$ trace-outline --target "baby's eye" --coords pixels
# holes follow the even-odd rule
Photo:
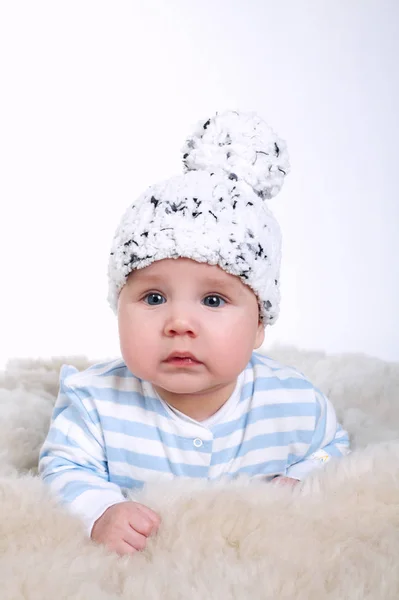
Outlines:
[[[144,300],[149,299],[149,300],[147,303],[151,306],[156,306],[162,304],[162,301],[163,297],[161,294],[157,293],[149,293],[143,298]],[[151,300],[155,300],[154,301],[152,304]]]
[[[221,306],[220,302],[225,303],[225,300],[219,296],[217,295],[209,295],[204,299],[204,303],[206,303],[206,299],[210,299],[210,303],[205,305],[214,308],[216,308]]]

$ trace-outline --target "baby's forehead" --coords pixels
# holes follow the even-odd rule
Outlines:
[[[133,270],[127,279],[138,283],[145,282],[153,282],[165,280],[169,281],[172,277],[183,278],[192,277],[192,281],[217,284],[233,287],[240,287],[243,285],[239,278],[226,272],[217,265],[211,265],[207,263],[203,263],[187,258],[180,257],[175,259],[165,259],[157,261],[144,268]]]

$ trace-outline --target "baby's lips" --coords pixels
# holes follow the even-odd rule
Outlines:
[[[195,356],[192,353],[188,352],[179,352],[177,351],[172,353],[167,357],[165,362],[167,362],[173,359],[181,359],[188,358],[195,362],[200,363],[201,361]]]

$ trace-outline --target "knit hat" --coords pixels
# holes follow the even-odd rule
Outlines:
[[[266,201],[278,193],[289,170],[289,163],[285,142],[277,137],[268,125],[254,113],[226,111],[200,123],[183,147],[184,174],[151,186],[126,211],[115,234],[109,261],[108,273],[109,291],[108,299],[113,311],[117,313],[118,295],[131,271],[143,268],[161,259],[183,257],[218,266],[228,273],[237,276],[254,291],[258,299],[261,319],[264,325],[274,323],[278,317],[280,300],[279,277],[281,254],[281,233],[277,221],[266,205]]]

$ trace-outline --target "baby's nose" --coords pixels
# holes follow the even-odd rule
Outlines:
[[[179,308],[174,308],[170,315],[167,318],[165,324],[165,331],[166,335],[187,334],[195,335],[199,329],[193,312],[187,307],[181,307]]]

